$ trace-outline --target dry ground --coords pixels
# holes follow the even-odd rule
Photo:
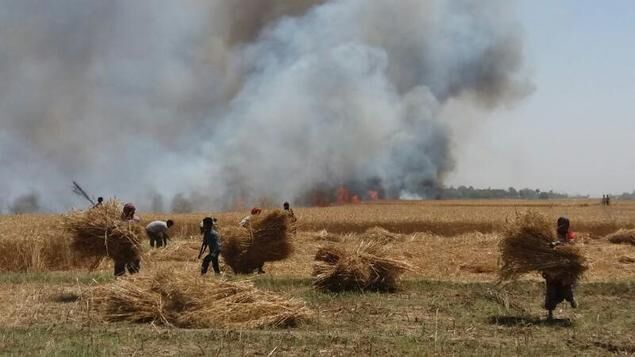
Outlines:
[[[266,275],[237,277],[226,274],[227,279],[253,279],[258,286],[301,298],[318,313],[314,320],[295,328],[233,331],[220,329],[188,330],[122,323],[97,323],[89,304],[78,297],[92,286],[111,282],[111,265],[105,261],[93,272],[72,269],[66,260],[47,258],[49,248],[62,249],[65,245],[50,239],[64,240],[56,215],[0,216],[0,272],[0,341],[0,354],[13,355],[290,355],[578,355],[635,355],[635,246],[610,244],[603,236],[623,227],[632,227],[635,222],[635,204],[621,202],[608,208],[586,201],[527,202],[517,201],[443,201],[439,202],[386,202],[353,206],[295,209],[301,223],[295,240],[296,252],[289,260],[265,265]],[[579,235],[579,243],[592,263],[590,271],[577,290],[580,307],[574,310],[564,305],[555,314],[562,319],[550,324],[544,322],[541,306],[543,291],[541,279],[536,275],[503,287],[495,285],[499,232],[509,217],[530,207],[555,219],[560,215],[568,215]],[[395,255],[407,257],[418,269],[406,275],[401,292],[394,294],[359,293],[323,294],[312,290],[310,277],[312,258],[319,245],[328,244],[351,246],[368,239],[380,239],[391,246]],[[153,269],[160,264],[197,274],[198,223],[205,214],[171,215],[141,213],[143,220],[170,217],[176,221],[169,248],[147,252],[142,269]],[[222,225],[236,224],[245,212],[215,213]],[[372,227],[381,227],[397,234],[385,235],[363,233]],[[37,246],[37,255],[27,246]],[[28,245],[14,243],[22,240]]]

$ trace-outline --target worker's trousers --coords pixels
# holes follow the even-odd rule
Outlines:
[[[213,269],[216,274],[220,274],[219,259],[218,260],[219,253],[217,252],[213,252],[204,257],[202,264],[201,270],[201,274],[206,274],[209,268],[210,262],[211,262]]]

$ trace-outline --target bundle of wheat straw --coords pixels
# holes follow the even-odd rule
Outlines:
[[[284,260],[292,254],[293,248],[290,238],[288,216],[280,210],[276,210],[268,214],[252,219],[251,228],[227,227],[221,230],[222,243],[221,254],[224,262],[231,267],[235,274],[245,274],[250,273],[257,269],[265,262]]]
[[[145,235],[144,230],[139,224],[129,221],[120,221],[121,207],[119,202],[115,200],[104,202],[101,206],[83,211],[74,211],[63,216],[63,226],[72,236],[71,247],[77,255],[85,257],[109,257],[115,260],[126,261],[131,261],[138,258],[142,252],[142,242]]]
[[[334,247],[322,247],[317,252],[313,269],[314,280],[313,285],[316,289],[333,292],[354,290],[363,291],[382,291],[389,292],[397,290],[400,277],[405,271],[412,271],[413,267],[406,261],[394,258],[389,258],[387,247],[377,242],[363,242],[353,251],[348,251]]]
[[[186,272],[164,269],[154,272],[146,273],[119,280],[112,284],[95,288],[90,295],[90,300],[95,308],[106,321],[126,321],[140,323],[155,323],[186,328],[239,328],[288,327],[310,318],[312,313],[301,300],[289,298],[255,288],[252,283],[247,281],[233,282],[217,279],[210,279]]]
[[[557,240],[551,223],[545,216],[533,211],[528,211],[527,213],[518,215],[515,220],[506,227],[503,238],[499,243],[502,265],[499,270],[500,280],[508,280],[517,278],[523,274],[531,272],[540,272],[551,277],[573,282],[579,279],[587,268],[586,260],[577,247],[567,244],[553,247],[549,244]]]
[[[170,244],[161,249],[153,249],[146,252],[143,258],[149,261],[171,261],[180,262],[193,261],[197,260],[201,244],[195,241],[172,241]]]
[[[610,242],[616,244],[628,244],[635,245],[635,229],[621,229],[605,237]]]
[[[402,242],[405,240],[403,236],[399,234],[393,233],[381,227],[377,227],[368,228],[363,235],[365,239],[371,241],[375,241],[386,244],[398,242]]]

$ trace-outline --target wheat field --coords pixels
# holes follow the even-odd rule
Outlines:
[[[0,317],[0,353],[8,355],[281,355],[578,355],[635,354],[635,313],[635,247],[628,244],[613,244],[604,237],[620,229],[635,228],[635,202],[617,202],[609,208],[590,200],[550,201],[396,201],[316,208],[294,208],[298,221],[294,255],[286,260],[265,265],[265,275],[233,276],[221,261],[222,279],[251,281],[259,288],[304,301],[316,313],[312,319],[293,328],[235,329],[219,328],[185,329],[121,322],[106,323],[97,317],[89,301],[83,298],[91,289],[113,283],[111,262],[104,260],[91,271],[78,264],[69,250],[69,237],[61,227],[59,214],[0,216]],[[576,291],[581,306],[574,310],[562,304],[556,314],[559,319],[552,323],[544,322],[542,277],[535,273],[502,287],[496,283],[499,254],[497,248],[504,227],[514,215],[529,209],[540,212],[554,221],[560,216],[570,217],[579,245],[590,263],[590,268]],[[332,294],[315,291],[311,286],[312,257],[324,244],[351,249],[368,240],[378,240],[389,248],[393,255],[407,260],[415,268],[405,273],[400,291],[391,294],[353,292]],[[166,268],[197,276],[200,265],[197,255],[200,246],[199,221],[208,214],[217,217],[220,226],[235,226],[247,212],[203,212],[195,214],[139,213],[143,222],[170,218],[176,222],[171,230],[171,240],[166,248],[150,250],[147,243],[142,262],[142,272]]]

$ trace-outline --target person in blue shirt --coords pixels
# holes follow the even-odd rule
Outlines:
[[[204,252],[209,248],[209,253],[203,260],[201,270],[201,275],[206,274],[209,268],[211,262],[213,269],[216,274],[220,274],[219,260],[218,260],[220,252],[220,235],[214,228],[214,219],[210,217],[203,218],[203,240],[198,259],[200,259]]]

